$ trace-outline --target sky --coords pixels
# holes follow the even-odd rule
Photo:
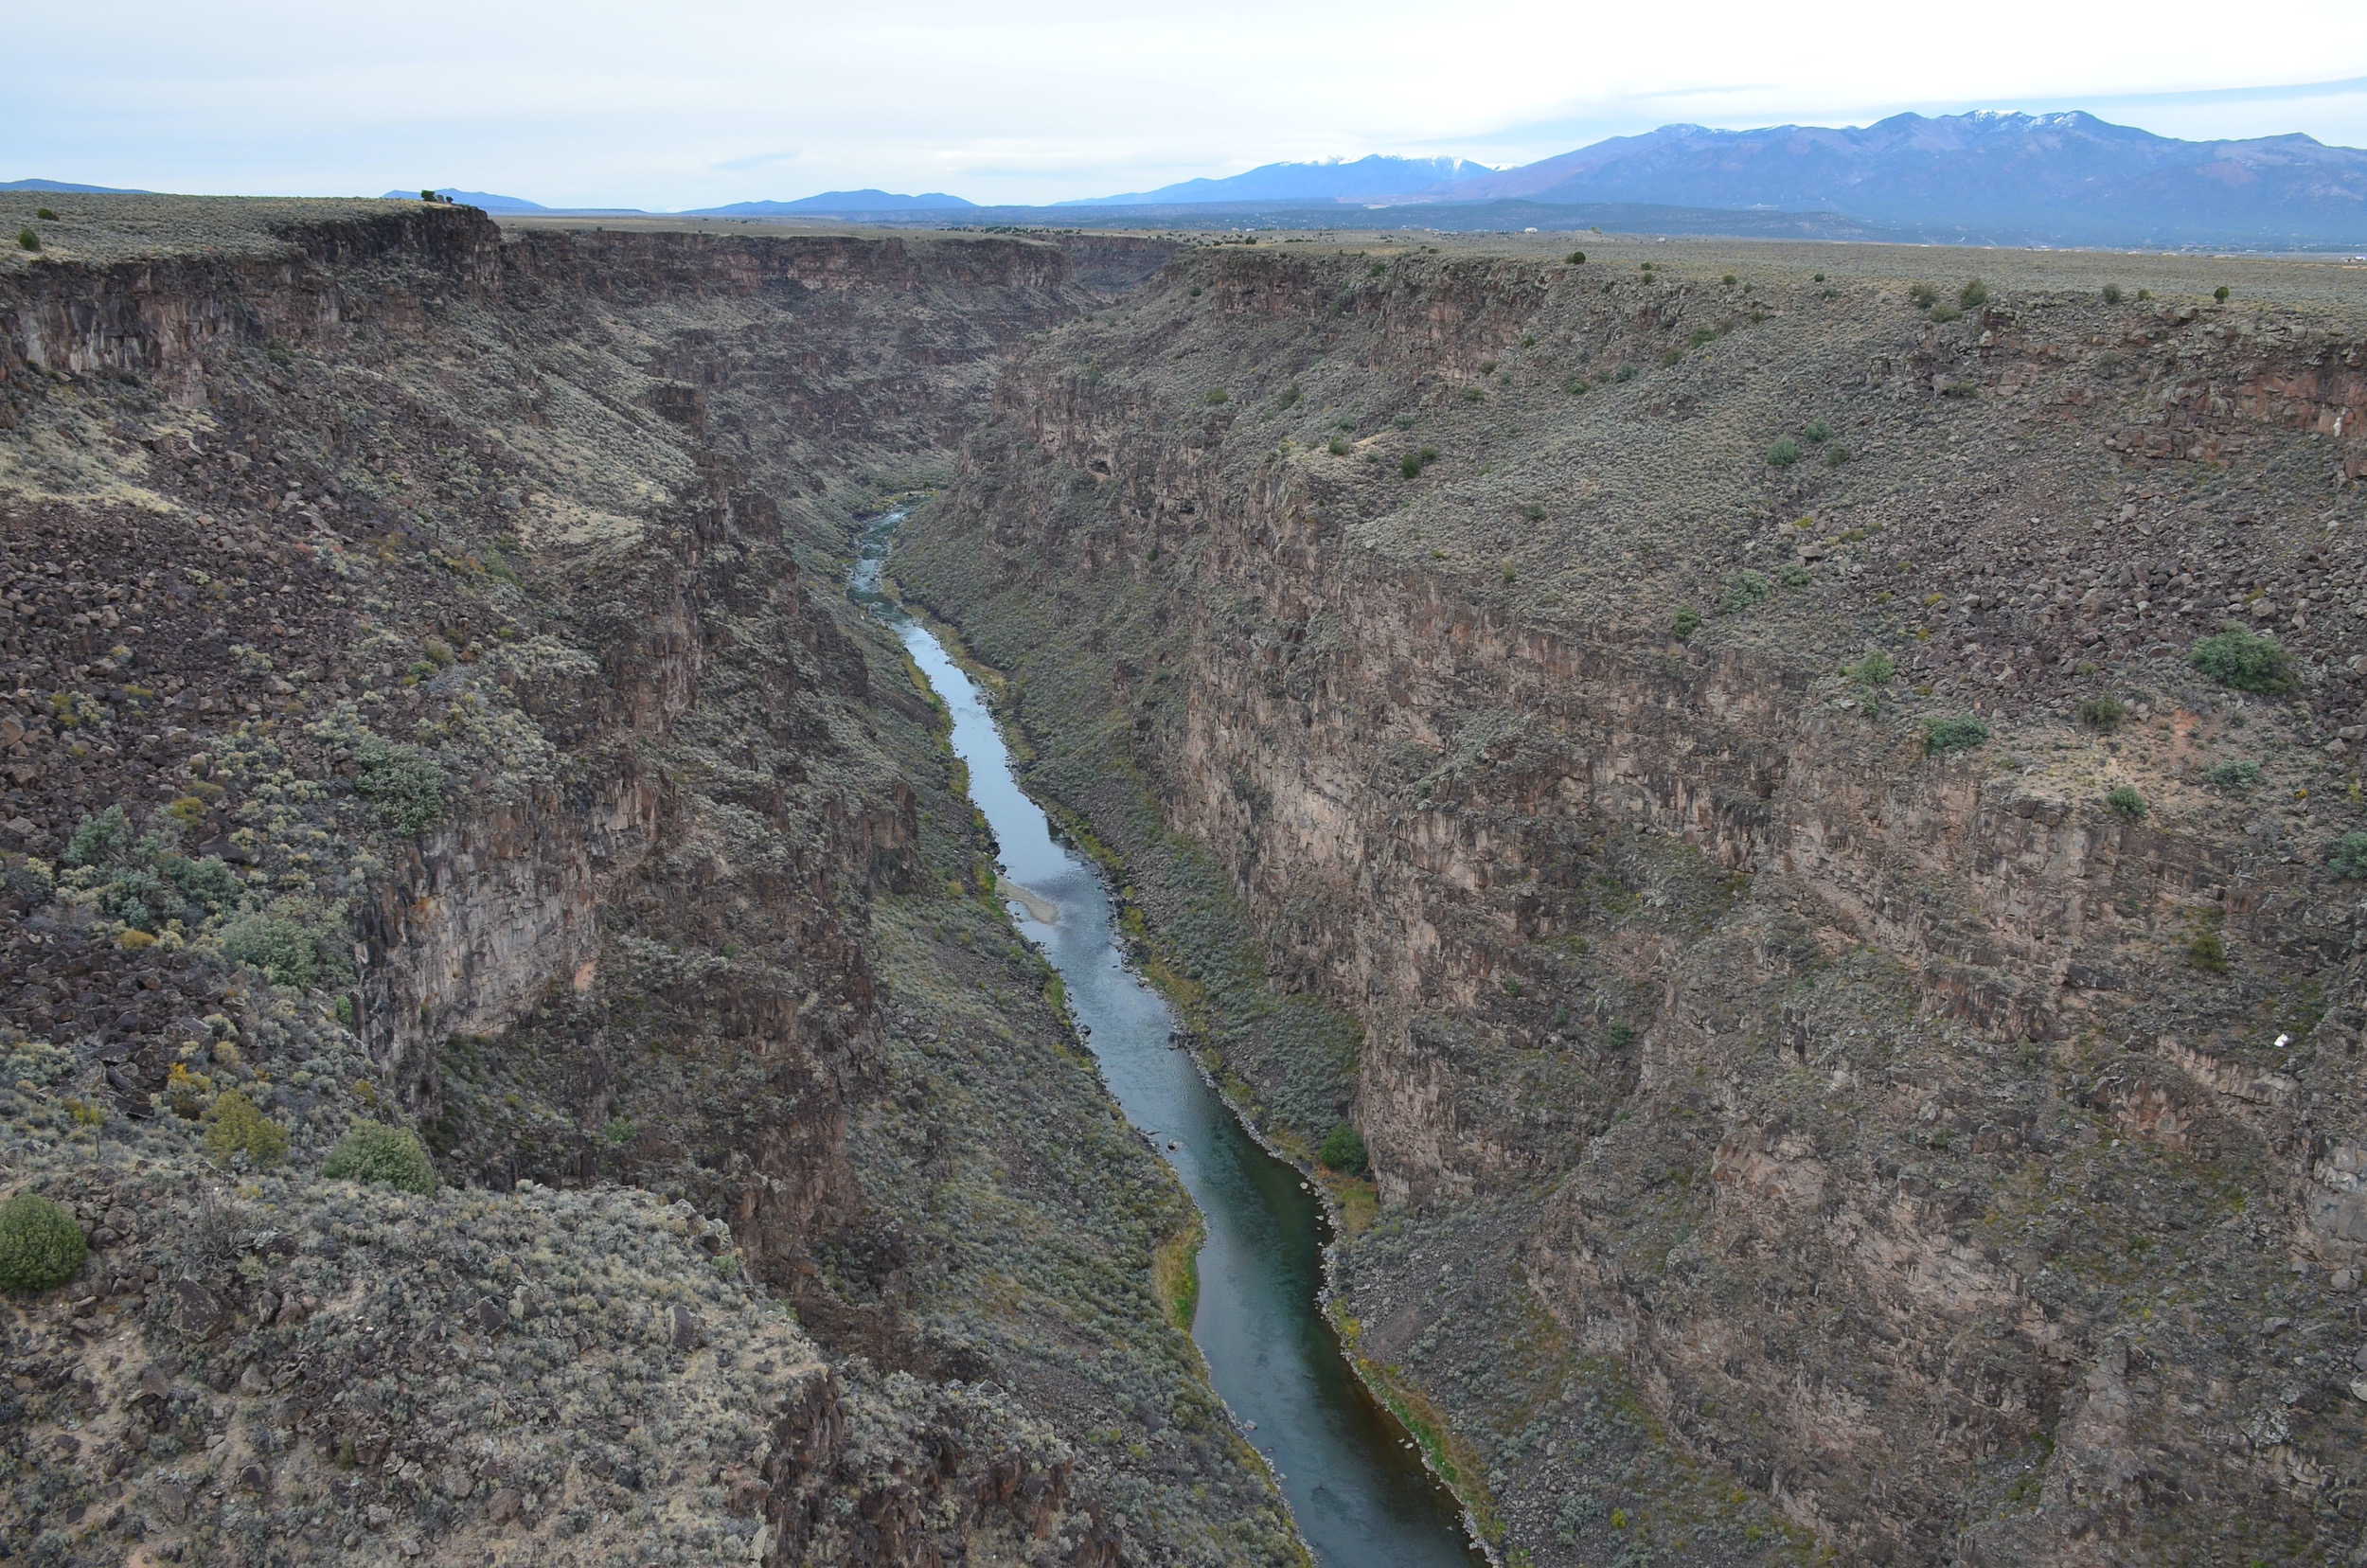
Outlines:
[[[400,7],[335,0],[102,0],[17,8],[6,29],[16,70],[0,133],[0,175],[185,191],[327,196],[445,185],[564,205],[671,209],[863,187],[952,192],[983,203],[1045,202],[1138,189],[1275,161],[1382,153],[1459,155],[1503,168],[1659,125],[1861,124],[1900,110],[2081,109],[2165,134],[2206,139],[2303,132],[2328,143],[2367,148],[2367,2],[2290,0],[2268,12],[2169,0],[2139,8],[2009,0],[1958,6],[1831,0],[1818,6],[1578,4],[1570,1],[1210,0],[1150,6],[1128,0],[874,0],[863,5],[695,0],[416,0]]]

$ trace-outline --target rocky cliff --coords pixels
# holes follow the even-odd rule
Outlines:
[[[1035,778],[1106,843],[1228,1082],[1305,1150],[1346,1122],[1369,1144],[1380,1218],[1343,1247],[1341,1314],[1364,1361],[1521,1561],[1738,1560],[1824,1551],[1846,1561],[2121,1563],[2349,1560],[2360,1536],[2367,1395],[2356,1294],[2367,1237],[2358,750],[2367,698],[2367,333],[2355,308],[2262,304],[2283,273],[2172,261],[2133,295],[2096,259],[1900,253],[1921,278],[1837,252],[1595,244],[1589,260],[1391,249],[1205,249],[1104,318],[1053,331],[1014,367],[899,575],[1001,668],[1041,754]]]
[[[501,234],[475,213],[399,204],[127,203],[69,211],[47,256],[0,272],[0,1050],[8,1054],[5,1186],[66,1204],[95,1247],[71,1284],[14,1300],[8,1321],[7,1541],[26,1561],[596,1560],[901,1563],[1289,1560],[1288,1524],[1151,1294],[1148,1256],[1188,1215],[1041,1000],[1041,971],[978,889],[982,844],[923,696],[838,588],[853,514],[938,470],[979,414],[996,355],[1103,298],[1058,247],[1016,239],[732,240],[671,234]],[[329,1152],[364,1121],[420,1129],[441,1185]],[[1166,253],[1101,241],[1086,273],[1120,284]]]

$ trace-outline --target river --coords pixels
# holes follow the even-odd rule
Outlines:
[[[1176,1170],[1205,1221],[1194,1332],[1217,1387],[1252,1442],[1272,1462],[1304,1537],[1323,1568],[1470,1568],[1486,1560],[1468,1540],[1457,1505],[1423,1466],[1405,1434],[1361,1388],[1318,1303],[1326,1214],[1297,1169],[1264,1150],[1174,1042],[1174,1020],[1165,1001],[1127,966],[1112,926],[1112,900],[1095,865],[1054,837],[1047,815],[1021,790],[997,724],[978,687],[930,632],[880,591],[881,575],[900,510],[868,525],[849,593],[888,620],[952,716],[952,745],[968,766],[970,794],[994,832],[1017,925],[1062,976],[1068,1002],[1119,1106]]]

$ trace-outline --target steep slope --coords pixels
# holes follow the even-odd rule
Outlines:
[[[1785,126],[1736,132],[1673,124],[1638,136],[1616,137],[1523,167],[1444,185],[1431,199],[1462,202],[1518,197],[1545,202],[1628,202],[1836,210],[1863,219],[2001,240],[2126,244],[2350,242],[2367,229],[2367,151],[2323,145],[2301,134],[2230,141],[2188,142],[2107,122],[2081,112],[2037,115],[1983,111],[1936,118],[1907,113],[1863,127]]]
[[[1904,253],[1947,279],[1946,301],[1793,249],[1603,246],[1583,267],[1516,256],[1201,250],[1111,316],[1058,330],[1011,371],[952,492],[922,513],[899,575],[1011,678],[1014,711],[1042,753],[1034,776],[1111,850],[1220,1073],[1285,1141],[1356,1167],[1350,1121],[1369,1146],[1378,1192],[1335,1176],[1350,1220],[1338,1310],[1368,1372],[1415,1420],[1508,1546],[1537,1564],[1760,1560],[1822,1546],[1848,1562],[2127,1563],[2342,1560],[2363,1523],[2358,1282],[2367,1260],[2358,753],[2367,720],[2359,605],[2367,581],[2367,334],[2357,312],[2215,305],[2216,281],[2256,294],[2287,275],[2269,268],[2151,273],[2163,300],[2097,296],[2105,259],[2014,264],[2027,282],[1969,287],[1970,256]]]
[[[1046,244],[500,233],[478,213],[418,205],[103,201],[103,219],[61,206],[105,261],[19,260],[0,275],[1,700],[0,1031],[6,1187],[67,1204],[94,1247],[75,1280],[9,1303],[4,1533],[30,1560],[1012,1562],[1290,1561],[1288,1526],[1151,1291],[1149,1254],[1189,1216],[1041,1000],[1043,972],[978,888],[984,846],[901,657],[838,593],[849,513],[933,472],[977,413],[996,354],[1097,300]],[[421,1129],[446,1185],[415,1193],[326,1176],[323,1157],[361,1117]]]

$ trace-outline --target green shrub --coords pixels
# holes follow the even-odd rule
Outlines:
[[[427,1151],[414,1131],[366,1119],[356,1120],[323,1166],[324,1177],[387,1185],[418,1195],[435,1191],[438,1180]]]
[[[2265,693],[2282,691],[2293,685],[2289,657],[2273,637],[2232,622],[2222,632],[2198,640],[2190,650],[2189,663],[2199,671],[2221,684],[2241,690]]]
[[[1735,614],[1763,602],[1769,596],[1772,584],[1765,575],[1753,570],[1742,570],[1729,577],[1722,586],[1718,606],[1721,613]]]
[[[2142,793],[2132,786],[2125,784],[2112,788],[2105,796],[2106,804],[2116,813],[2130,820],[2142,820],[2148,814],[2149,807]]]
[[[17,242],[20,248],[29,252],[36,252],[42,249],[42,241],[30,225],[21,226],[17,239]]]
[[[2126,717],[2127,710],[2126,704],[2110,695],[2085,699],[2077,706],[2077,716],[2082,722],[2094,729],[2107,732],[2116,729]]]
[[[1806,566],[1796,562],[1782,566],[1776,575],[1779,583],[1789,589],[1807,586],[1812,580],[1812,574]]]
[[[186,900],[203,906],[206,914],[222,913],[235,906],[243,895],[243,884],[235,871],[217,856],[195,860],[175,854],[165,857],[158,864],[163,875]]]
[[[2101,297],[2107,305],[2117,305],[2124,298],[2121,287],[2116,284],[2106,284],[2101,291]]]
[[[288,1130],[266,1115],[241,1091],[231,1089],[220,1093],[205,1112],[205,1147],[223,1165],[243,1154],[250,1167],[273,1166],[285,1158],[291,1142]]]
[[[1937,288],[1927,282],[1918,282],[1911,285],[1908,291],[1908,296],[1912,304],[1920,309],[1928,310],[1938,301],[1939,294]]]
[[[1928,720],[1924,731],[1924,745],[1927,756],[1943,756],[1978,747],[1989,739],[1990,732],[1986,723],[1968,716],[1953,716]]]
[[[1229,392],[1221,387],[1207,391],[1202,401],[1211,406],[1223,404],[1229,402]]]
[[[1928,312],[1929,319],[1934,323],[1945,324],[1951,323],[1962,318],[1963,312],[1953,306],[1940,304],[1932,307]]]
[[[1403,455],[1399,465],[1402,477],[1409,480],[1418,477],[1422,470],[1422,465],[1417,454],[1410,452]]]
[[[1850,455],[1846,448],[1837,443],[1827,446],[1824,450],[1824,460],[1827,467],[1837,468],[1846,463]]]
[[[2210,787],[2230,794],[2245,794],[2264,781],[2264,770],[2259,762],[2248,759],[2236,759],[2216,764],[2205,772],[2204,780]]]
[[[1895,663],[1885,650],[1872,650],[1857,662],[1843,668],[1842,674],[1860,686],[1871,688],[1887,685],[1895,678]]]
[[[98,890],[98,906],[102,914],[130,927],[151,931],[169,917],[179,900],[172,896],[162,878],[146,866],[133,866],[118,873]]]
[[[1566,264],[1575,265],[1584,264],[1587,258],[1586,254],[1583,250],[1573,250],[1565,258]]]
[[[1582,395],[1590,390],[1590,384],[1584,377],[1575,377],[1565,383],[1565,390],[1572,395]]]
[[[1352,1125],[1343,1122],[1334,1127],[1325,1139],[1318,1152],[1318,1159],[1325,1167],[1350,1176],[1363,1176],[1369,1168],[1369,1158],[1364,1140]]]
[[[2215,300],[2223,304],[2230,298],[2231,292],[2228,286],[2223,285],[2215,289],[2214,294]]]
[[[1887,652],[1878,649],[1870,650],[1859,661],[1842,668],[1841,673],[1855,684],[1858,689],[1855,704],[1862,715],[1869,718],[1879,717],[1884,707],[1883,689],[1895,676],[1895,663]]]
[[[2188,962],[2194,967],[2214,973],[2225,973],[2230,967],[2225,942],[2221,934],[2215,930],[2201,930],[2192,936],[2186,945]]]
[[[1334,437],[1327,445],[1330,455],[1343,456],[1349,454],[1352,446],[1344,438]]]
[[[53,1201],[32,1194],[20,1194],[0,1204],[0,1289],[22,1292],[42,1292],[68,1282],[80,1271],[87,1255],[87,1240],[70,1212]]]
[[[1681,639],[1687,638],[1701,626],[1703,618],[1699,611],[1689,606],[1679,608],[1672,618],[1672,630],[1675,635]]]
[[[2338,839],[2328,854],[2328,865],[2337,877],[2345,880],[2367,880],[2367,832],[2350,832]]]
[[[98,865],[112,860],[130,844],[132,836],[130,825],[124,809],[117,804],[94,816],[84,818],[70,836],[62,858],[62,864],[69,867]]]
[[[1771,465],[1781,468],[1789,466],[1797,462],[1802,455],[1799,444],[1791,438],[1786,437],[1773,442],[1767,454],[1767,462]]]
[[[37,207],[35,216],[38,220],[53,222],[58,221],[58,215],[54,209],[46,206]]]
[[[442,821],[446,811],[446,774],[438,762],[418,747],[392,742],[371,735],[355,748],[361,770],[353,782],[356,792],[376,804],[381,820],[408,837],[421,833]]]
[[[1959,293],[1959,305],[1966,311],[1974,310],[1985,304],[1990,296],[1985,283],[1975,277],[1967,283]]]
[[[1828,422],[1821,418],[1810,421],[1799,432],[1801,438],[1811,444],[1821,445],[1829,439],[1833,433]]]
[[[219,936],[224,955],[237,963],[251,965],[264,971],[274,984],[298,989],[311,986],[319,978],[320,965],[316,940],[306,928],[288,918],[256,912],[224,925]]]

